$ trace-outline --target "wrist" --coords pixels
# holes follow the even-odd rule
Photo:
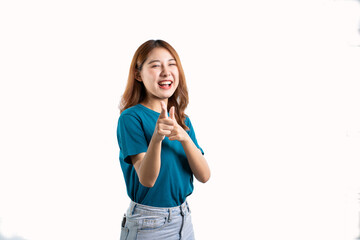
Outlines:
[[[159,143],[163,142],[161,141],[166,137],[162,135],[161,135],[155,130],[152,137],[152,141]]]
[[[180,141],[183,145],[184,144],[191,142],[192,140],[189,135],[185,132],[184,136],[186,136]]]

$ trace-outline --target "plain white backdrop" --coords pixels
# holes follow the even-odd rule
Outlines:
[[[193,214],[193,222],[197,239],[351,240],[358,236],[360,177],[358,171],[360,164],[360,79],[359,2],[354,0],[250,1],[80,1],[0,1],[0,240],[119,239],[121,218],[129,203],[118,158],[119,151],[116,138],[116,126],[119,113],[117,106],[125,86],[131,59],[138,46],[148,39],[164,39],[174,46],[180,55],[187,79],[190,97],[187,114],[191,117],[198,139],[212,170],[212,177],[207,184],[195,183],[195,192],[188,198]]]

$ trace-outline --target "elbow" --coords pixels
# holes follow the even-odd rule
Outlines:
[[[201,176],[197,178],[199,182],[204,183],[208,182],[208,181],[210,178],[210,172],[209,174]]]
[[[141,168],[139,169],[139,173],[138,175],[139,181],[141,185],[148,188],[152,188],[155,184],[157,180],[158,174],[159,173],[153,173],[151,172],[150,174],[146,172],[144,174],[141,170]]]
[[[155,185],[153,184],[142,184],[144,187],[151,188]]]
[[[140,182],[144,187],[151,188],[155,185],[156,180],[154,181],[149,180],[145,181],[146,180],[141,180],[139,179]]]

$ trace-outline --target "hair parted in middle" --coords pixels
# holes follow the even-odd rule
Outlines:
[[[188,96],[188,91],[186,83],[185,75],[182,67],[180,59],[176,51],[170,44],[163,40],[148,40],[139,47],[136,51],[133,57],[130,67],[128,79],[126,87],[121,99],[120,104],[120,113],[129,108],[138,104],[144,100],[146,96],[146,91],[145,87],[143,83],[136,80],[137,73],[138,75],[142,69],[144,63],[147,59],[149,54],[153,49],[158,48],[163,48],[169,51],[174,58],[176,62],[179,74],[179,83],[177,88],[172,96],[168,100],[167,108],[168,112],[172,106],[175,106],[175,116],[176,120],[181,127],[186,130],[190,130],[185,124],[186,113],[184,113],[189,101]]]

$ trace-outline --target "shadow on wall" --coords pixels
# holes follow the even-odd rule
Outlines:
[[[18,236],[14,236],[9,238],[5,237],[0,233],[0,240],[27,240],[23,238]]]

